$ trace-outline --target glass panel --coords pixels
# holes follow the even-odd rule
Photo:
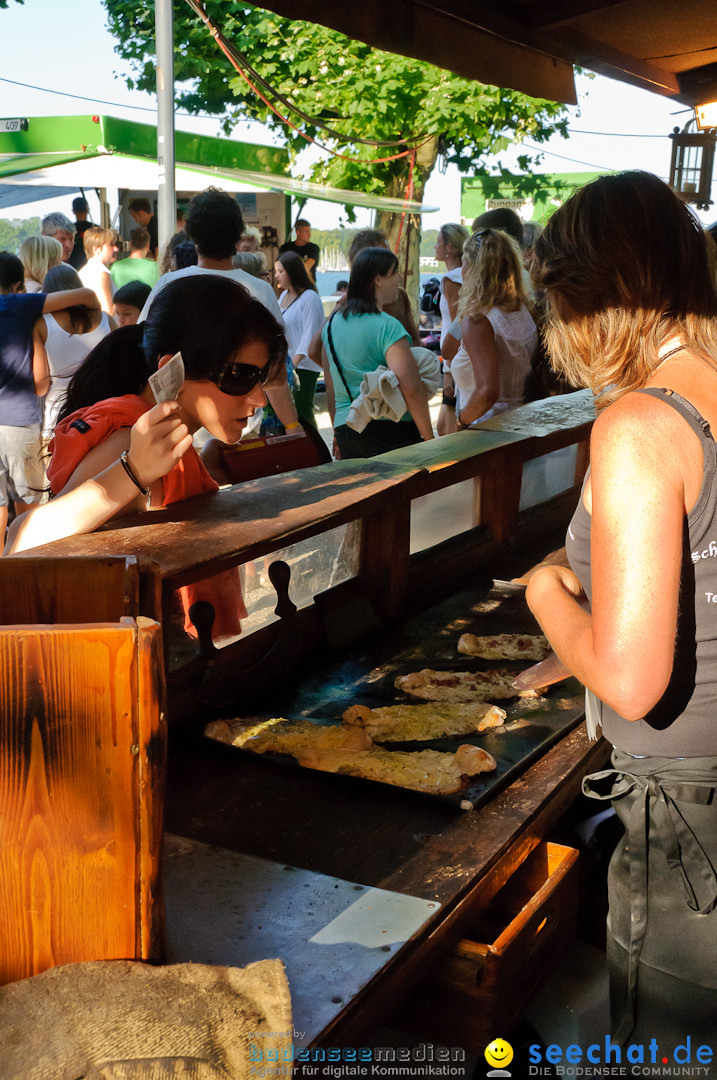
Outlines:
[[[359,562],[360,522],[352,522],[241,565],[214,578],[208,578],[198,584],[197,590],[213,601],[216,611],[230,598],[238,576],[246,614],[241,616],[241,631],[216,640],[216,630],[214,643],[219,649],[279,620],[274,611],[278,598],[269,577],[270,564],[282,559],[291,571],[289,597],[299,609],[311,605],[314,595],[357,575]],[[170,670],[177,669],[197,654],[197,642],[184,631],[184,614],[179,594],[175,594],[170,627]]]
[[[519,509],[523,510],[536,505],[574,486],[577,457],[577,443],[525,462],[523,468]]]
[[[425,550],[475,527],[478,520],[476,494],[478,490],[478,481],[470,479],[444,489],[434,492],[413,500],[411,504],[410,549],[411,554]]]

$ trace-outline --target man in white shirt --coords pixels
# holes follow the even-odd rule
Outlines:
[[[230,278],[243,286],[271,312],[282,327],[284,323],[276,295],[269,283],[233,266],[232,260],[240,237],[244,231],[244,224],[240,208],[235,198],[226,192],[211,187],[193,197],[186,218],[186,231],[191,240],[197,245],[198,264],[162,275],[152,290],[140,315],[140,322],[145,320],[155,296],[170,281],[180,277],[201,274],[214,274]],[[284,369],[265,389],[268,399],[277,416],[286,429],[298,427],[298,416]]]

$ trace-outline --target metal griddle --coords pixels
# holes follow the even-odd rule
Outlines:
[[[375,635],[370,642],[317,666],[294,693],[287,696],[278,695],[274,703],[263,702],[263,715],[302,719],[321,725],[336,724],[345,708],[354,704],[376,707],[412,700],[394,688],[395,677],[427,667],[439,670],[474,671],[504,668],[518,673],[532,662],[489,661],[458,654],[456,647],[459,636],[465,632],[481,635],[540,632],[525,603],[524,589],[507,582],[496,582],[489,591],[463,592],[402,623]],[[467,743],[482,747],[494,756],[498,766],[495,772],[478,775],[466,790],[452,795],[426,795],[462,809],[477,808],[510,783],[582,718],[583,689],[574,678],[550,687],[545,698],[497,702],[508,713],[504,727],[477,734],[417,743],[385,743],[387,749],[455,751],[459,745]],[[280,766],[301,768],[292,756],[266,753],[261,757]],[[347,776],[346,783],[386,787],[373,781]]]

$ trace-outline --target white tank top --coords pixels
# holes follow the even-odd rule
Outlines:
[[[516,311],[504,311],[495,307],[485,314],[493,329],[500,367],[500,388],[498,398],[490,411],[478,419],[484,420],[491,416],[521,404],[523,400],[525,379],[530,371],[530,362],[536,347],[538,338],[536,324],[527,308],[523,305]],[[472,360],[462,343],[451,364],[451,370],[459,397],[459,411],[476,388]]]
[[[47,330],[46,349],[51,379],[51,385],[45,400],[43,425],[45,433],[53,429],[70,379],[82,364],[89,353],[110,331],[109,316],[102,311],[100,323],[97,328],[85,334],[72,334],[65,332],[52,314],[43,316]]]

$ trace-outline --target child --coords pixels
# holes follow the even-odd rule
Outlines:
[[[142,281],[138,280],[133,280],[120,287],[114,295],[115,311],[115,318],[119,327],[137,324],[142,309],[151,292],[151,286]]]

